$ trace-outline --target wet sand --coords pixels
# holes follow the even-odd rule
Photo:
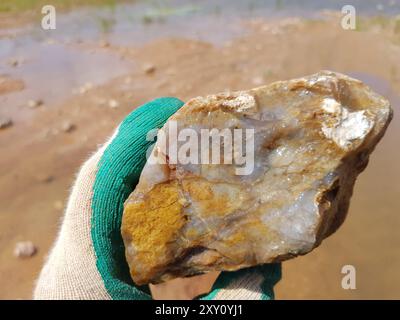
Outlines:
[[[162,96],[175,96],[185,101],[196,96],[227,90],[245,89],[274,81],[310,74],[322,69],[328,69],[352,75],[364,81],[377,91],[391,100],[396,115],[386,135],[371,157],[369,166],[357,181],[347,220],[339,230],[310,254],[283,263],[283,277],[276,289],[276,299],[316,299],[363,299],[400,298],[400,254],[399,211],[400,177],[398,140],[400,120],[398,115],[400,84],[400,35],[390,26],[373,23],[361,31],[348,31],[341,29],[338,16],[321,15],[321,19],[316,20],[280,17],[274,20],[260,18],[235,21],[225,36],[216,38],[201,29],[198,35],[167,34],[144,41],[130,41],[123,37],[108,38],[105,46],[102,35],[80,41],[70,37],[49,41],[41,40],[41,45],[52,47],[56,53],[63,49],[72,51],[74,56],[67,67],[49,77],[49,71],[38,72],[33,65],[41,58],[27,58],[20,67],[9,67],[8,62],[9,55],[3,52],[0,71],[24,82],[26,87],[0,94],[0,117],[13,117],[14,125],[0,132],[0,299],[30,299],[34,282],[57,232],[65,203],[75,175],[83,161],[109,136],[124,116],[136,107],[151,99]],[[13,256],[15,242],[30,239],[39,247],[39,254],[29,259],[18,259]],[[341,267],[347,264],[355,265],[357,273],[357,290],[343,290],[341,286]],[[34,109],[26,108],[26,102],[30,97],[44,99],[44,105]],[[190,294],[184,290],[179,292],[160,292],[161,296],[182,298]],[[73,123],[77,129],[67,133],[62,130],[65,121]],[[142,69],[149,64],[155,65],[155,72],[147,75]],[[118,108],[109,108],[110,98],[118,101]],[[218,25],[219,18],[210,20],[210,27]],[[106,68],[110,60],[116,66],[112,71]],[[156,34],[157,26],[154,22],[148,27]],[[75,81],[62,82],[56,77],[64,77]],[[55,60],[51,65],[54,70],[60,61]],[[75,64],[80,66],[78,70],[70,71]],[[105,72],[92,72],[104,68]],[[90,65],[91,56],[95,64]]]

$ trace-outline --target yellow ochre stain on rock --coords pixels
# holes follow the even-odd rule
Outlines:
[[[226,192],[217,191],[215,183],[211,183],[205,180],[195,179],[189,179],[182,181],[183,190],[189,194],[193,202],[200,208],[199,212],[203,217],[216,216],[223,216],[228,215],[239,209],[242,204],[242,199],[238,195],[239,191],[231,186],[225,185]]]
[[[267,236],[271,233],[270,232],[266,225],[260,221],[259,220],[255,220],[253,221],[249,221],[242,225],[242,227],[236,231],[236,232],[225,238],[226,242],[232,245],[238,244],[238,243],[247,241],[251,237],[256,237],[258,236],[262,238],[269,237]]]
[[[125,239],[129,239],[135,251],[135,260],[140,263],[149,267],[157,265],[159,260],[163,260],[168,253],[168,248],[167,244],[175,240],[179,230],[185,225],[186,219],[183,213],[182,197],[180,193],[178,185],[175,181],[174,183],[164,183],[156,185],[151,191],[144,195],[144,198],[137,202],[128,202],[125,207],[122,224],[122,232]],[[132,276],[135,277],[131,270]]]
[[[236,195],[236,190],[232,190],[232,195],[228,192],[219,192],[214,189],[216,185],[205,180],[195,179],[189,179],[182,181],[182,189],[189,194],[193,202],[200,208],[199,213],[204,217],[217,216],[221,217],[232,213],[241,207],[242,201]]]
[[[213,195],[213,193],[209,182],[200,180],[198,179],[189,179],[191,180],[186,180],[182,181],[183,190],[189,193],[189,194],[193,200],[205,200],[212,199]]]

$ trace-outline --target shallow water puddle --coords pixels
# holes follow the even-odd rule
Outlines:
[[[23,80],[25,84],[24,90],[0,96],[0,114],[4,116],[24,117],[30,114],[25,108],[29,100],[42,100],[46,104],[57,104],[69,96],[80,87],[89,82],[93,85],[99,85],[114,77],[124,73],[126,69],[131,63],[124,61],[117,55],[107,52],[82,50],[57,43],[51,44],[27,38],[26,41],[0,40],[2,47],[8,49],[0,51],[0,60],[4,62],[0,67],[0,74],[7,74],[14,78]],[[14,67],[7,65],[13,58],[21,65]]]

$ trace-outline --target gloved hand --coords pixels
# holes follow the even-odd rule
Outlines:
[[[161,98],[152,101],[136,109],[122,122],[114,134],[81,168],[71,193],[58,237],[40,274],[34,293],[34,299],[151,299],[148,286],[136,287],[131,279],[124,254],[124,247],[120,232],[120,228],[124,201],[136,186],[142,169],[146,161],[146,151],[152,142],[146,141],[146,135],[149,130],[162,127],[166,120],[182,106],[183,102],[175,98]],[[273,287],[280,278],[280,264],[272,264],[254,268],[246,269],[235,272],[222,272],[210,292],[201,299],[273,299]]]

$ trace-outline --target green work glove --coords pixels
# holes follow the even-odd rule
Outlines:
[[[183,102],[175,98],[158,98],[138,108],[125,118],[109,141],[102,146],[81,168],[71,193],[58,237],[40,274],[34,293],[35,299],[151,299],[148,286],[136,287],[130,278],[128,266],[125,259],[124,248],[120,230],[124,202],[136,185],[146,160],[146,152],[151,144],[146,138],[147,133],[154,128],[161,128],[168,118],[182,106]],[[233,272],[222,272],[209,294],[201,299],[273,299],[273,287],[280,278],[280,264],[272,264]]]

